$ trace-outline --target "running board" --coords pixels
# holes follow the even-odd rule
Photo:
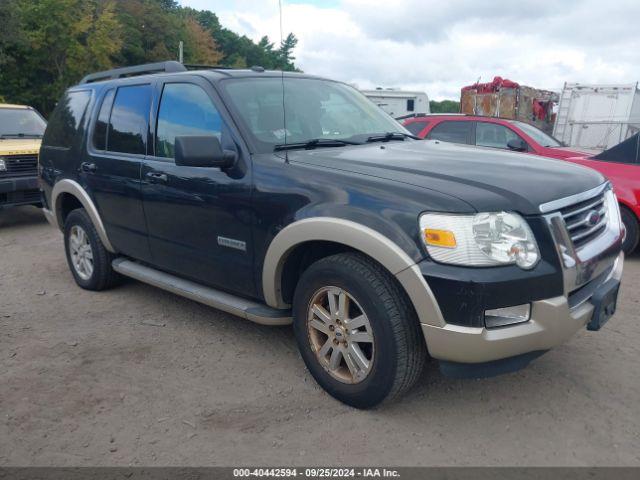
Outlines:
[[[143,265],[125,258],[116,258],[112,263],[113,269],[123,275],[168,291],[195,301],[260,324],[273,326],[292,324],[291,310],[280,310],[205,286]]]

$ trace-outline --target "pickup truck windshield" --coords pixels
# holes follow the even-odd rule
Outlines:
[[[32,138],[39,138],[43,136],[46,126],[46,122],[37,113],[30,109],[8,108],[0,108],[0,138],[21,138],[25,137]]]
[[[327,146],[341,146],[352,143],[365,143],[370,136],[390,133],[409,134],[402,126],[355,89],[344,84],[326,80],[302,78],[265,77],[267,78],[246,78],[225,80],[222,84],[232,104],[261,153],[271,152],[285,144],[308,144],[321,145],[324,140],[340,140],[345,142],[323,143]]]

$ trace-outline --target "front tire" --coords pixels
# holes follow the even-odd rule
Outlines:
[[[622,246],[625,253],[627,255],[631,254],[637,247],[640,237],[640,230],[636,216],[626,206],[621,206],[620,210],[622,221],[626,229],[626,236]]]
[[[311,265],[303,274],[296,288],[293,304],[294,330],[299,349],[307,367],[318,383],[330,394],[340,401],[357,408],[370,408],[401,395],[413,385],[421,373],[426,356],[426,347],[414,309],[396,281],[384,268],[370,258],[358,253],[345,253],[324,258]]]
[[[111,267],[111,263],[115,257],[104,246],[89,216],[85,210],[81,208],[70,212],[65,221],[64,232],[65,249],[68,265],[77,284],[84,289],[98,291],[109,288],[117,284],[120,277]]]

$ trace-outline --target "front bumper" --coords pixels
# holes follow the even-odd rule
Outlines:
[[[21,205],[36,204],[41,203],[41,196],[39,188],[39,184],[37,176],[30,176],[26,177],[0,178],[0,207],[15,206]]]
[[[594,306],[587,300],[571,308],[568,296],[563,295],[543,300],[532,302],[531,319],[525,323],[493,329],[446,324],[442,327],[425,324],[421,324],[430,355],[436,359],[459,363],[481,363],[518,356],[527,353],[547,350],[565,342],[579,330],[585,327],[592,317]],[[624,255],[620,252],[607,276],[597,280],[603,283],[612,278],[619,281],[622,276]]]

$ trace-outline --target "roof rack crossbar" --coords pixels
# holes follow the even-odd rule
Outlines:
[[[188,71],[186,67],[177,61],[165,61],[128,67],[118,68],[106,71],[90,74],[84,77],[79,84],[83,84],[113,79],[142,75],[157,73],[167,73]]]

